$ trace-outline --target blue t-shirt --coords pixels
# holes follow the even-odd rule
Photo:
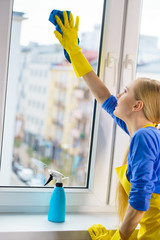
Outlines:
[[[130,148],[128,155],[128,161],[127,178],[131,184],[131,189],[129,195],[129,204],[135,209],[142,211],[148,211],[150,204],[150,200],[152,193],[160,194],[160,130],[150,126],[151,127],[142,128],[138,129],[131,138]],[[128,134],[129,134],[127,127],[124,121],[116,117],[113,113],[117,104],[117,99],[112,95],[102,104],[102,108],[108,112],[112,117],[117,124]]]

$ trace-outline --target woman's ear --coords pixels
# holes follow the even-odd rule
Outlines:
[[[144,104],[143,105],[143,101],[139,100],[135,102],[137,103],[133,106],[132,111],[137,112],[141,110],[142,109]]]

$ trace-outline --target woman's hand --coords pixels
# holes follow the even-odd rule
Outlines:
[[[92,240],[109,240],[111,239],[111,235],[110,235],[108,230],[103,226],[100,224],[95,224],[93,225],[88,229],[90,236]]]
[[[79,22],[79,18],[77,15],[75,24],[74,26],[74,21],[72,13],[70,13],[69,18],[69,19],[66,11],[63,11],[64,22],[64,26],[63,24],[59,17],[56,14],[55,18],[57,22],[57,23],[61,29],[62,30],[62,34],[55,30],[54,33],[56,37],[59,41],[63,47],[69,54],[73,54],[81,50],[79,46],[78,45],[78,32]]]

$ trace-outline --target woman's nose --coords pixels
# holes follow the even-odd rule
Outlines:
[[[121,97],[122,93],[120,93],[117,95],[117,99],[119,99]]]

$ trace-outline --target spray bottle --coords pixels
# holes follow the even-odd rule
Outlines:
[[[52,193],[49,206],[48,217],[48,221],[55,222],[64,222],[65,220],[65,208],[66,204],[65,193],[63,186],[62,180],[66,179],[68,177],[64,177],[64,175],[57,171],[53,170],[49,170],[50,176],[45,185],[47,185],[51,180],[56,179],[56,185]]]

